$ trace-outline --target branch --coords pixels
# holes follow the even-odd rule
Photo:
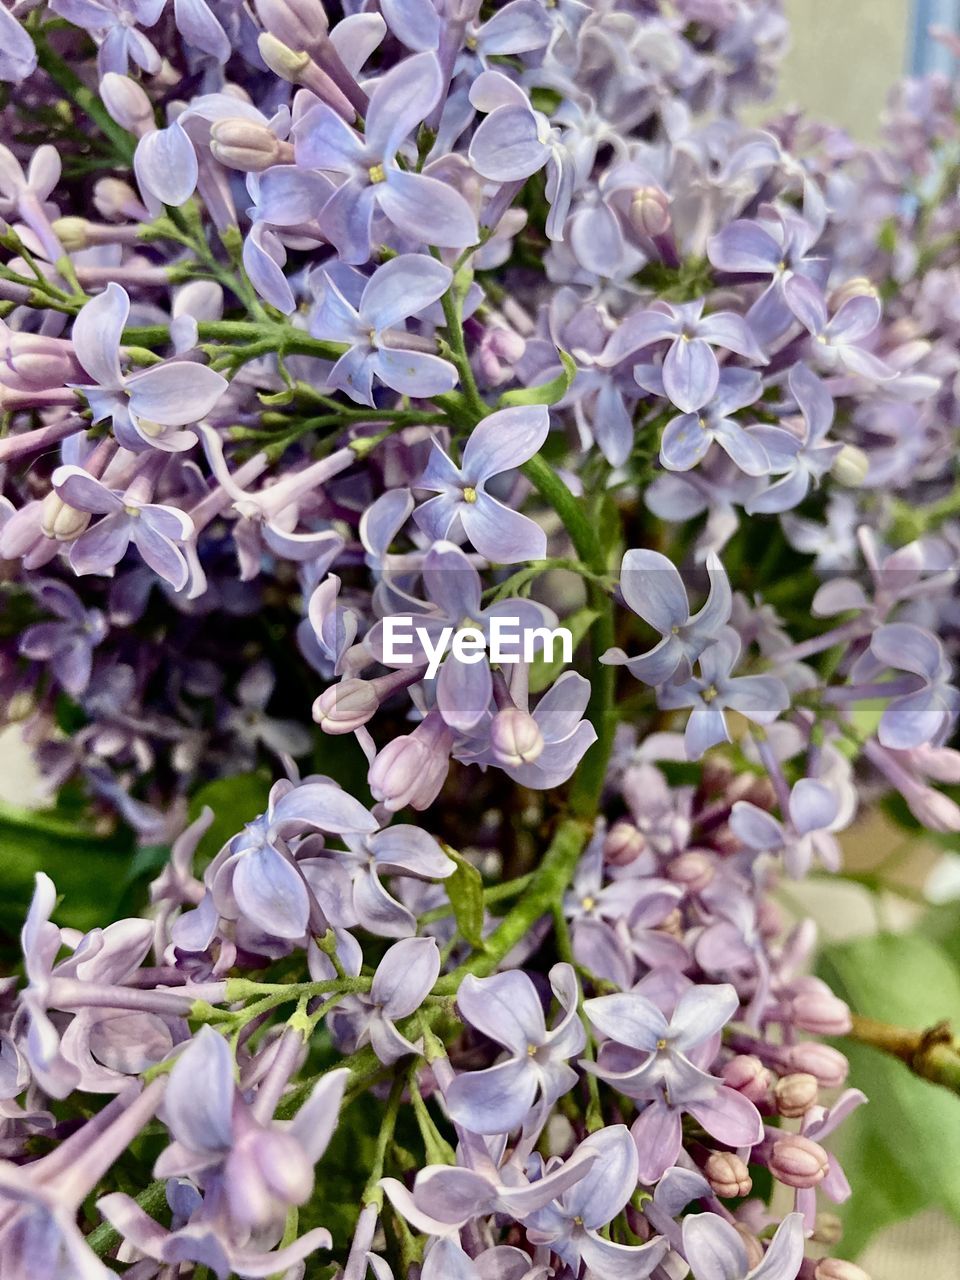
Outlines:
[[[850,1037],[860,1043],[871,1046],[899,1059],[916,1075],[960,1095],[960,1042],[954,1034],[949,1022],[943,1021],[925,1030],[917,1031],[895,1026],[853,1013]]]

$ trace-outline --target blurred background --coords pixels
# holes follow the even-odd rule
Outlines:
[[[822,944],[821,972],[858,1012],[907,1026],[924,1027],[948,1017],[960,1028],[960,840],[947,837],[934,839],[912,828],[905,812],[868,810],[845,837],[846,870],[842,878],[816,876],[783,894],[784,912],[817,920]],[[852,1064],[852,1080],[871,1097],[832,1144],[855,1191],[851,1203],[837,1210],[844,1223],[844,1245],[829,1251],[856,1259],[875,1280],[958,1280],[960,1276],[960,1099],[913,1077],[899,1063],[845,1042]],[[957,66],[947,51],[926,34],[931,23],[960,31],[960,0],[785,0],[794,38],[774,108],[796,107],[846,128],[867,143],[878,139],[886,95],[901,74],[937,70],[956,75]],[[34,871],[44,864],[59,833],[26,840],[15,813],[42,803],[39,782],[15,727],[0,733],[0,830],[5,829],[0,864],[2,897],[14,882],[28,893]]]

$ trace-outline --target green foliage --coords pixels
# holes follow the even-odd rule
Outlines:
[[[500,397],[497,407],[502,408],[525,405],[553,405],[560,401],[573,383],[577,370],[575,362],[567,352],[558,348],[558,355],[562,365],[562,372],[550,381],[525,388],[506,392]]]
[[[484,911],[482,878],[479,871],[456,851],[446,847],[445,852],[456,863],[457,869],[443,884],[449,897],[459,929],[464,938],[475,948],[484,949],[482,930]]]
[[[539,693],[552,686],[567,664],[563,661],[562,652],[557,651],[551,661],[547,661],[541,652],[530,666],[529,679],[529,688],[531,693]],[[574,650],[586,636],[599,614],[597,610],[585,607],[577,610],[564,619],[563,625],[571,632]]]
[[[847,1120],[830,1144],[842,1163],[854,1192],[850,1200],[838,1208],[846,1231],[839,1253],[855,1258],[875,1232],[934,1203],[960,1221],[960,1099],[941,1087],[915,1077],[901,1061],[845,1038],[839,1046],[851,1061],[850,1081],[866,1093],[870,1102]],[[947,1018],[960,1025],[960,947],[955,936],[953,955],[919,931],[901,934],[886,934],[824,949],[819,972],[856,1013],[905,1027],[923,1029]],[[958,933],[957,911],[953,908],[953,932]]]

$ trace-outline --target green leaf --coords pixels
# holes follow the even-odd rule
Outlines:
[[[554,657],[552,661],[547,661],[541,652],[530,666],[529,677],[529,688],[531,693],[538,693],[551,686],[567,664],[563,660],[561,653]],[[574,651],[586,635],[599,614],[597,610],[583,607],[572,614],[564,620],[564,625],[572,634]]]
[[[445,845],[444,851],[456,864],[457,869],[444,883],[461,934],[476,949],[484,949],[482,934],[484,913],[482,877],[477,869],[459,853]]]
[[[515,406],[532,405],[553,405],[560,401],[570,388],[577,373],[577,367],[571,356],[563,350],[558,348],[558,353],[562,366],[562,372],[550,381],[530,387],[508,391],[501,396],[497,405],[498,409]]]
[[[960,1221],[960,1165],[955,1156],[960,1147],[960,1100],[944,1089],[914,1076],[904,1064],[877,1050],[845,1040],[838,1045],[851,1061],[850,1082],[864,1090],[870,1101],[843,1124],[832,1144],[854,1190],[847,1204],[838,1208],[846,1229],[842,1250],[845,1256],[855,1257],[873,1232],[885,1223],[903,1219],[925,1204],[935,1203]],[[857,1013],[909,1028],[923,1029],[945,1018],[960,1021],[960,974],[949,956],[934,941],[917,933],[885,934],[827,948],[821,957],[820,972]]]

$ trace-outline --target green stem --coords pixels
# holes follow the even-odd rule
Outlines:
[[[924,1031],[910,1030],[858,1015],[853,1014],[850,1038],[898,1058],[917,1076],[942,1086],[960,1095],[960,1041],[955,1037],[949,1024],[944,1021]]]
[[[398,1073],[391,1089],[377,1141],[372,1168],[362,1198],[363,1205],[375,1204],[379,1210],[383,1204],[383,1193],[378,1184],[383,1175],[387,1152],[392,1141],[404,1088],[404,1076]]]
[[[132,163],[135,143],[131,135],[113,120],[98,98],[70,68],[67,64],[55,54],[40,31],[35,31],[33,35],[37,54],[38,64],[71,101],[75,103],[100,129],[113,144],[126,164]]]

